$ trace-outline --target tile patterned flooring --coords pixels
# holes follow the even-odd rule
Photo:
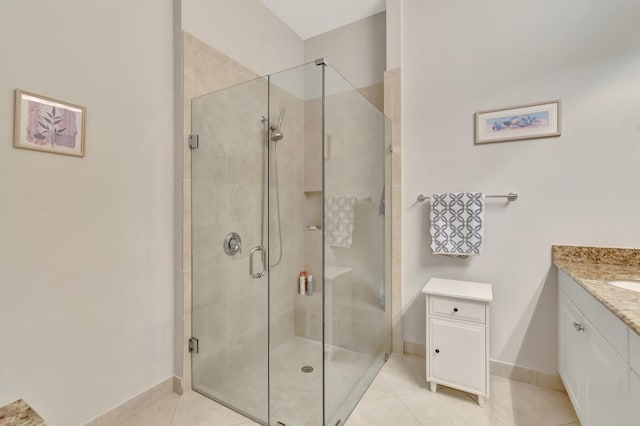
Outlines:
[[[575,426],[580,424],[566,394],[532,385],[495,376],[491,376],[491,396],[485,408],[480,408],[471,395],[451,389],[440,387],[437,393],[431,393],[424,379],[424,358],[405,355],[393,355],[384,366],[348,420],[345,426],[386,426],[441,425],[548,426]],[[257,425],[240,415],[190,390],[181,396],[173,394],[151,405],[118,426],[189,426],[212,425],[220,426]]]

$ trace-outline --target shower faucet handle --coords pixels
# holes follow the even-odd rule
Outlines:
[[[233,256],[241,252],[241,237],[236,232],[231,232],[225,236],[223,243],[223,249],[226,254],[230,256]]]

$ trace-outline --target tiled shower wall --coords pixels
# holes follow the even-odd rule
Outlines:
[[[201,342],[198,366],[202,369],[193,373],[207,378],[204,385],[211,388],[225,378],[225,374],[248,363],[266,361],[267,324],[271,324],[273,345],[293,336],[293,296],[296,290],[296,276],[303,266],[303,178],[302,161],[292,161],[303,157],[303,102],[285,91],[271,85],[271,119],[276,120],[282,105],[288,107],[283,129],[285,137],[277,146],[283,245],[284,251],[281,264],[271,269],[271,322],[267,321],[267,278],[256,280],[249,277],[249,250],[260,243],[260,216],[263,149],[266,133],[259,116],[268,114],[266,79],[261,79],[207,96],[194,104],[194,123],[200,131],[200,148],[192,154],[188,147],[188,135],[191,130],[191,99],[258,77],[254,73],[186,32],[183,36],[184,87],[184,158],[183,169],[184,213],[184,371],[184,388],[191,388],[191,356],[186,349],[193,325],[203,335],[197,336]],[[230,258],[221,251],[224,234],[237,231],[243,239],[243,253]],[[274,179],[272,168],[271,215],[271,256],[277,250]],[[192,277],[196,280],[197,292],[192,308]],[[200,193],[191,194],[192,168],[194,188]],[[192,259],[191,241],[196,249]],[[192,217],[196,224],[191,235]]]
[[[392,175],[391,180],[392,206],[391,210],[392,220],[392,348],[393,352],[403,353],[402,324],[402,287],[401,256],[401,157],[401,68],[385,71],[384,78],[384,112],[392,121]]]

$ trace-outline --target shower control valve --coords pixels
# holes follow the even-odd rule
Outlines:
[[[241,252],[241,237],[236,232],[231,232],[225,236],[223,243],[223,249],[226,254],[230,256],[233,256]]]

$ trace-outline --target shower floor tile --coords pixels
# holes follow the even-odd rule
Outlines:
[[[273,423],[280,421],[287,425],[314,426],[322,424],[322,380],[323,358],[322,345],[318,342],[299,337],[295,337],[280,344],[272,353],[270,359],[271,418]],[[260,420],[266,420],[267,396],[264,391],[266,387],[266,366],[251,365],[218,384],[212,389],[201,386],[199,390],[215,398],[238,408]],[[327,379],[325,393],[328,418],[333,416],[375,361],[368,356],[334,347],[330,347],[325,353],[324,364]],[[312,367],[313,371],[309,373],[302,372],[302,367]]]

